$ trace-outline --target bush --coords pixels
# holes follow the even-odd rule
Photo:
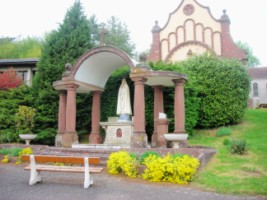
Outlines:
[[[137,160],[128,153],[129,152],[123,151],[119,151],[121,152],[117,152],[111,153],[108,159],[107,164],[108,172],[111,174],[116,174],[123,173],[128,176],[131,177],[136,177],[138,172],[137,169],[137,164],[138,164]]]
[[[145,151],[140,157],[140,161],[139,159],[140,164],[144,164],[145,159],[150,156],[153,155],[155,157],[161,157],[161,156],[158,152],[154,151]]]
[[[228,136],[232,133],[232,131],[230,127],[224,127],[222,128],[221,128],[216,131],[216,135],[217,137]]]
[[[20,151],[22,151],[22,148],[5,148],[0,150],[0,154],[7,155],[9,155],[15,157],[19,156]]]
[[[234,139],[232,140],[230,140],[228,146],[227,144],[229,151],[233,154],[237,154],[242,155],[246,154],[249,149],[249,147],[245,139],[236,140]]]
[[[198,159],[191,157],[192,156],[185,155],[181,157],[177,157],[171,156],[170,154],[162,158],[160,157],[156,157],[155,155],[151,155],[145,159],[144,163],[147,167],[142,175],[142,176],[145,180],[149,180],[155,182],[169,182],[181,184],[186,184],[190,181],[191,181],[194,174],[195,174],[198,167],[200,163],[199,163]]]
[[[198,126],[206,128],[215,127],[238,123],[243,117],[247,107],[250,85],[250,79],[245,67],[238,60],[220,58],[215,55],[206,53],[199,56],[192,56],[187,60],[180,63],[181,67],[183,67],[187,75],[195,80],[194,86],[198,88],[198,96],[200,99],[200,103],[198,121]]]

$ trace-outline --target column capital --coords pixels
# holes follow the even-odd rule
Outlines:
[[[143,77],[131,77],[131,80],[135,83],[133,84],[138,85],[142,84],[143,85],[146,81],[147,79]]]
[[[172,80],[175,85],[184,85],[187,81],[188,80],[182,79],[175,79],[173,80]]]
[[[75,90],[80,86],[78,85],[77,85],[73,83],[71,84],[66,85],[66,87],[68,91]]]

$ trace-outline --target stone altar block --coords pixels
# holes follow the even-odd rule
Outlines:
[[[130,147],[131,143],[131,137],[133,133],[133,122],[131,121],[122,121],[124,122],[116,121],[119,119],[116,117],[109,117],[108,120],[108,122],[100,122],[100,124],[105,131],[106,135],[105,137],[104,144],[113,145],[119,145],[123,147]]]

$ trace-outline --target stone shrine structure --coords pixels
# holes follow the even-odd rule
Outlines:
[[[164,113],[163,90],[164,87],[174,87],[175,93],[174,107],[175,125],[175,129],[174,133],[185,133],[184,85],[187,81],[187,77],[180,73],[169,71],[151,71],[145,63],[145,58],[138,64],[133,60],[124,52],[116,48],[108,46],[102,46],[88,50],[80,57],[70,70],[68,65],[65,69],[71,71],[64,73],[62,79],[54,82],[53,87],[59,91],[58,132],[56,138],[56,146],[71,147],[73,144],[78,143],[78,136],[76,130],[76,93],[91,93],[93,98],[92,103],[92,118],[91,131],[89,138],[91,144],[100,144],[103,140],[100,135],[100,116],[101,106],[100,108],[101,95],[105,88],[106,83],[113,71],[123,66],[127,66],[131,69],[130,78],[134,83],[134,102],[133,111],[134,115],[133,128],[133,133],[130,142],[130,147],[139,148],[147,147],[147,135],[145,129],[145,99],[144,84],[153,87],[154,91],[154,119],[155,123],[154,132],[157,136],[158,130],[161,130],[156,122],[160,113]],[[116,137],[123,137],[123,128],[116,130]]]
[[[148,59],[155,62],[161,60],[167,62],[171,61],[174,62],[184,60],[193,54],[201,54],[208,51],[220,56],[227,58],[235,58],[241,61],[246,60],[246,53],[237,47],[232,38],[230,32],[230,19],[224,9],[223,14],[220,19],[215,19],[212,15],[209,8],[202,5],[195,0],[183,0],[177,8],[177,9],[170,13],[169,18],[165,25],[161,28],[156,20],[156,22],[152,30],[152,43]]]

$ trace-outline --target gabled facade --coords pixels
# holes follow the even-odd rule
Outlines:
[[[224,9],[223,14],[220,19],[215,19],[212,15],[208,7],[206,7],[200,4],[195,0],[183,0],[176,10],[169,14],[169,18],[164,27],[160,28],[157,21],[152,30],[152,44],[148,58],[148,60],[155,62],[161,60],[166,62],[170,61],[174,62],[184,60],[189,56],[193,54],[201,54],[208,51],[216,54],[216,55],[228,58],[235,58],[242,61],[246,59],[246,54],[236,46],[230,34],[230,20]]]

